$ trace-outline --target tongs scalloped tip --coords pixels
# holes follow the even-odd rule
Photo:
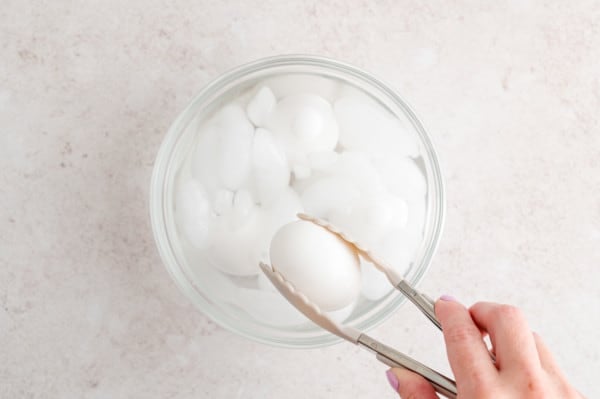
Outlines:
[[[388,280],[393,286],[396,286],[405,279],[400,275],[383,260],[374,255],[367,247],[331,223],[323,219],[302,213],[297,213],[297,217],[302,220],[310,222],[336,235],[354,248],[359,254],[362,257],[371,263],[381,272],[385,275]]]
[[[305,295],[294,287],[293,283],[285,279],[285,277],[271,266],[260,261],[259,265],[268,278],[282,295],[298,310],[314,323],[326,330],[346,340],[357,344],[361,332],[351,327],[340,324],[333,320]]]

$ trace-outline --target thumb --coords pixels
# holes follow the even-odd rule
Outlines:
[[[395,391],[399,393],[401,398],[422,399],[438,399],[438,398],[432,385],[420,375],[405,369],[397,368],[393,368],[386,372],[387,377],[390,384]]]

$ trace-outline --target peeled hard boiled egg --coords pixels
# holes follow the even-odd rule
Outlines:
[[[272,267],[283,275],[285,279],[293,284],[297,291],[302,293],[323,311],[334,311],[349,305],[360,295],[361,283],[360,262],[357,254],[353,247],[334,234],[308,221],[296,221],[285,225],[278,230],[271,241],[270,256]]]

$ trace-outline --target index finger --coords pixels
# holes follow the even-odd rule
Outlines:
[[[479,329],[472,319],[468,310],[463,305],[453,300],[441,299],[436,302],[435,307],[436,316],[442,325],[448,358],[456,379],[459,390],[473,388],[489,383],[499,374],[493,363],[483,340]]]
[[[487,331],[493,343],[497,359],[497,364],[500,370],[512,368],[518,371],[525,369],[534,370],[541,369],[541,364],[534,337],[522,312],[516,307],[487,302],[479,302],[471,307],[470,312],[476,323]]]

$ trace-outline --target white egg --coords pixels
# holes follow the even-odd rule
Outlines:
[[[337,124],[331,104],[320,96],[308,94],[298,94],[283,98],[276,106],[266,123],[266,127],[276,135],[281,137],[288,159],[293,163],[307,153],[334,150],[338,142],[339,133]]]
[[[359,296],[361,287],[360,264],[358,256],[354,249],[337,236],[318,226],[306,221],[296,221],[285,225],[275,234],[271,242],[270,253],[271,262],[274,269],[278,271],[302,293],[324,311],[332,311],[344,308],[353,302]]]

